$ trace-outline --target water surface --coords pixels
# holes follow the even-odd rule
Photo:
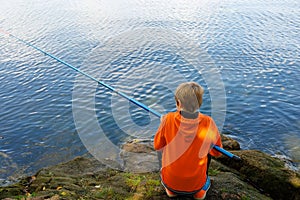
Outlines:
[[[281,1],[237,1],[233,0],[219,1],[175,1],[171,3],[156,1],[130,1],[125,3],[120,1],[68,1],[14,0],[1,2],[0,13],[0,28],[9,32],[27,41],[100,79],[161,113],[174,109],[173,90],[169,85],[176,85],[183,79],[197,81],[205,87],[205,94],[202,112],[211,115],[213,110],[211,92],[214,86],[208,83],[204,76],[178,54],[179,50],[188,47],[180,39],[172,38],[177,44],[160,45],[161,37],[152,42],[131,34],[138,30],[159,29],[181,34],[200,49],[190,51],[191,57],[201,51],[205,51],[213,63],[214,69],[220,74],[226,96],[226,105],[224,122],[216,120],[221,130],[239,141],[243,149],[258,149],[271,154],[284,156],[299,163],[300,119],[299,90],[300,65],[299,54],[300,6],[298,1],[289,0]],[[78,80],[85,81],[77,72],[33,49],[0,33],[0,164],[0,179],[14,179],[23,174],[34,173],[38,168],[68,160],[78,155],[86,154],[87,150],[80,138],[77,127],[74,121],[72,103],[78,101],[82,103],[90,98],[74,99],[74,91],[78,86]],[[159,123],[157,119],[114,95],[108,90],[93,84],[96,117],[103,131],[114,144],[119,144],[128,133],[137,136],[151,138]],[[120,115],[125,111],[130,114],[130,118]],[[90,127],[91,119],[87,119],[85,127]],[[96,136],[90,131],[91,137]],[[176,53],[174,46],[179,49]],[[120,43],[115,42],[120,38]]]

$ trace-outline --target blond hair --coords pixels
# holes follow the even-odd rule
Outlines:
[[[178,86],[175,92],[175,98],[177,105],[179,100],[180,101],[182,106],[183,111],[189,112],[192,113],[196,112],[200,107],[202,103],[202,98],[204,91],[204,90],[198,83],[194,82],[185,82],[187,83],[183,83]]]

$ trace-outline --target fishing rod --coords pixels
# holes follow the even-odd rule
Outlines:
[[[130,97],[124,93],[115,89],[115,88],[99,80],[75,67],[70,64],[51,54],[24,40],[6,31],[0,29],[0,31],[6,35],[7,35],[28,46],[33,48],[38,51],[44,54],[61,63],[87,77],[91,79],[101,85],[105,87],[119,95],[131,102],[142,108],[147,111],[160,118],[162,117],[162,114],[150,108],[144,104]],[[220,147],[215,145],[213,148],[224,155],[235,160],[241,160],[241,158],[231,153]]]

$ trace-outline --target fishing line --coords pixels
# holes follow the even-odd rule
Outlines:
[[[162,117],[162,114],[150,108],[144,104],[130,97],[124,93],[115,89],[115,88],[107,84],[102,81],[98,80],[92,76],[77,68],[70,64],[51,54],[24,40],[6,31],[0,29],[0,32],[4,33],[4,34],[9,36],[26,45],[33,48],[38,51],[66,66],[89,78],[92,80],[105,87],[119,95],[147,111],[160,118]],[[218,146],[214,146],[213,148],[218,151],[224,155],[225,155],[236,160],[240,160],[240,157],[237,156],[233,154]]]

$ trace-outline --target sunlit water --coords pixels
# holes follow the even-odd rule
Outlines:
[[[273,155],[279,155],[299,163],[300,123],[300,86],[300,50],[300,6],[298,1],[289,0],[283,1],[237,1],[233,0],[221,1],[174,1],[170,3],[163,1],[128,1],[130,2],[88,0],[84,1],[68,1],[14,0],[0,2],[0,29],[5,30],[31,43],[99,79],[161,113],[174,109],[173,90],[181,81],[197,81],[205,87],[204,103],[201,112],[211,115],[213,108],[212,91],[214,87],[204,76],[179,55],[180,51],[190,45],[183,42],[190,40],[192,45],[207,53],[224,87],[226,102],[226,109],[219,111],[225,113],[225,121],[215,119],[221,130],[239,141],[243,149],[258,149]],[[113,144],[117,145],[129,136],[145,138],[152,138],[159,123],[158,119],[131,104],[99,85],[91,84],[91,96],[77,98],[74,94],[80,87],[89,88],[81,74],[0,32],[0,180],[17,179],[20,175],[32,173],[40,168],[58,163],[86,153],[87,149],[78,130],[84,130],[94,137],[91,125],[96,120],[102,131]],[[86,119],[86,123],[79,126],[74,122],[74,102],[79,102],[82,107],[75,109],[81,111],[92,109],[87,106],[90,99],[94,100],[94,109],[96,118]],[[141,30],[158,30],[157,38],[147,37],[146,39],[137,34]],[[161,34],[167,32],[177,33],[164,40],[174,42],[168,45],[162,44]],[[198,50],[192,49],[188,51],[191,57],[197,55]]]

